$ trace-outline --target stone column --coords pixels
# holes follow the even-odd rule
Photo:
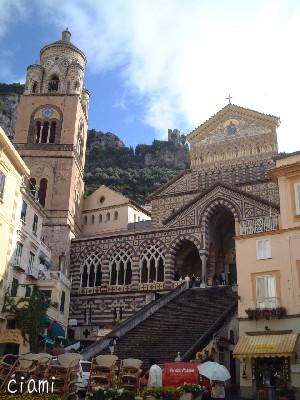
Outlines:
[[[169,254],[168,254],[165,259],[164,270],[165,274],[164,278],[164,282],[165,288],[171,288],[171,282],[174,278],[174,257],[173,257]]]
[[[204,254],[200,255],[200,256],[202,264],[202,285],[205,286],[207,285],[206,267],[207,256]]]
[[[139,256],[135,255],[132,258],[132,288],[133,290],[137,290],[140,282],[140,275],[139,260]]]

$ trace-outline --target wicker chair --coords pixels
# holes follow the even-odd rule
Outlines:
[[[143,362],[138,359],[128,358],[130,359],[125,359],[121,361],[119,376],[118,383],[118,388],[124,388],[135,391],[137,393],[139,393],[140,387],[140,383],[142,371],[142,366]]]
[[[15,384],[10,385],[10,389],[20,391],[21,382],[25,387],[29,380],[34,378],[35,374],[38,364],[37,355],[32,353],[20,355],[16,363],[15,363],[13,371]]]
[[[115,386],[116,380],[116,370],[117,372],[116,364],[118,357],[114,355],[99,355],[92,360],[89,379],[87,392],[89,393],[98,388],[110,388]]]
[[[64,353],[66,354],[59,355],[56,360],[51,360],[48,365],[44,374],[44,378],[50,380],[54,375],[55,381],[53,393],[62,395],[62,399],[71,399],[77,390],[77,380],[79,369],[79,362],[81,358],[80,354],[72,353]]]
[[[18,356],[10,354],[8,354],[3,356],[0,360],[0,393],[5,393],[6,391],[6,386],[9,379],[13,373],[14,370],[17,363],[18,357]]]

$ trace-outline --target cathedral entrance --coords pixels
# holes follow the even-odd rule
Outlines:
[[[211,217],[209,223],[209,253],[207,265],[208,277],[208,282],[214,284],[223,283],[221,273],[225,271],[226,277],[226,284],[233,284],[237,282],[236,263],[235,240],[234,242],[235,228],[235,221],[232,213],[226,207],[219,207]]]
[[[182,240],[178,245],[176,250],[175,261],[175,278],[177,281],[180,277],[184,278],[187,275],[191,276],[194,275],[197,277],[201,278],[201,261],[198,250],[194,243],[188,240]]]

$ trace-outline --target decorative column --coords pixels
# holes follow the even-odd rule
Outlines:
[[[49,143],[50,138],[50,134],[51,126],[49,122],[47,137],[47,141],[45,142]]]
[[[175,260],[173,255],[169,253],[166,256],[164,266],[164,276],[165,288],[171,288],[171,283],[174,278],[174,262]]]
[[[104,257],[102,264],[102,281],[101,290],[103,287],[103,291],[107,291],[109,284],[110,273],[109,270],[109,260],[105,258]]]
[[[40,129],[39,141],[37,142],[41,143],[42,139],[43,124],[41,124]]]
[[[139,260],[139,256],[137,255],[133,255],[132,258],[132,280],[131,287],[132,285],[132,290],[137,290],[140,282],[140,275]]]
[[[200,255],[200,256],[202,264],[202,285],[205,286],[207,285],[207,283],[206,268],[207,256],[204,254]]]

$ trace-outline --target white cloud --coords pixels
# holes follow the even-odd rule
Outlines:
[[[116,0],[112,1],[70,0],[63,2],[56,0],[40,1],[34,0],[44,16],[60,27],[68,26],[73,34],[74,42],[86,52],[90,71],[97,73],[115,69],[120,71],[127,96],[135,96],[144,102],[144,121],[155,129],[159,136],[166,133],[168,128],[181,128],[187,132],[197,126],[225,105],[228,92],[233,96],[233,103],[280,116],[283,125],[279,130],[280,150],[293,150],[300,147],[300,136],[298,132],[298,94],[300,90],[300,57],[298,49],[298,39],[300,35],[300,10],[298,2],[285,0],[277,1],[267,0],[243,2],[236,0],[219,1],[201,0]],[[121,94],[119,103],[125,108],[124,98]]]

